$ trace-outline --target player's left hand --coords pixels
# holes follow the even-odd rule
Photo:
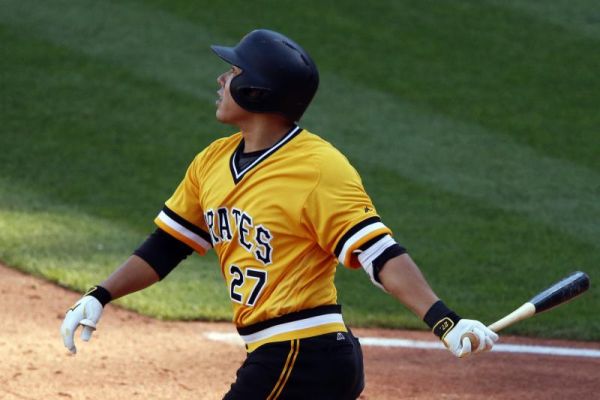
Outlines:
[[[482,323],[476,320],[460,319],[452,329],[446,333],[442,340],[448,349],[456,356],[460,358],[472,354],[491,350],[494,344],[500,338],[497,334],[488,328]]]

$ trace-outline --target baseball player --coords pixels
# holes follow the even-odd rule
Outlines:
[[[219,84],[216,117],[220,122],[238,127],[239,132],[215,141],[198,154],[190,164],[181,182],[155,219],[157,228],[121,267],[100,284],[89,291],[66,313],[61,332],[65,346],[75,354],[74,333],[81,324],[83,341],[89,340],[107,303],[160,281],[184,259],[195,251],[202,255],[212,249],[216,252],[233,308],[233,322],[246,345],[247,357],[224,399],[356,399],[364,388],[363,360],[359,342],[345,324],[334,286],[334,275],[337,264],[354,269],[363,268],[375,286],[398,299],[426,323],[453,354],[459,357],[491,349],[498,336],[480,322],[459,317],[436,296],[404,248],[395,241],[390,230],[381,220],[356,171],[344,156],[327,141],[299,126],[298,122],[312,100],[319,83],[317,67],[307,52],[286,36],[270,30],[261,29],[250,32],[234,47],[212,46],[212,50],[231,67],[217,79]],[[474,349],[467,334],[476,335],[479,345]]]

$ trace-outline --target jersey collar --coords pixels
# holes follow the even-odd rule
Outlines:
[[[290,141],[303,130],[297,125],[294,125],[282,138],[251,163],[241,170],[238,170],[237,164],[237,160],[243,149],[244,142],[243,137],[230,159],[230,168],[233,180],[237,184],[245,175],[249,171],[280,148]]]

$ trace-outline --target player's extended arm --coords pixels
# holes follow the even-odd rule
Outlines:
[[[460,357],[473,353],[490,350],[498,339],[498,335],[493,332],[480,322],[461,318],[445,306],[435,294],[423,276],[420,270],[409,255],[405,253],[387,261],[379,272],[378,277],[384,288],[419,317],[425,321],[453,354]],[[470,338],[464,336],[468,333],[475,335],[479,340],[479,347],[472,349]]]
[[[143,289],[159,281],[159,276],[155,270],[143,259],[136,255],[132,255],[116,270],[104,281],[99,285],[106,289],[111,295],[111,301],[126,295]]]
[[[136,255],[132,255],[100,285],[92,288],[77,302],[67,312],[61,326],[61,333],[64,344],[72,353],[76,353],[76,347],[74,343],[74,334],[78,327],[82,326],[81,338],[85,341],[89,341],[98,321],[101,317],[104,305],[110,301],[145,288],[151,285],[159,280],[159,274],[144,260]]]
[[[61,333],[65,345],[71,352],[75,353],[74,334],[79,325],[83,326],[81,337],[85,341],[89,340],[102,313],[104,305],[111,301],[147,287],[166,277],[178,264],[193,252],[192,248],[158,228],[141,245],[126,261],[101,284],[92,288],[71,308],[67,312],[61,327]]]
[[[435,294],[425,279],[420,270],[407,253],[401,255],[388,260],[379,273],[379,279],[386,290],[412,311],[416,315],[422,320],[426,313],[439,298]]]

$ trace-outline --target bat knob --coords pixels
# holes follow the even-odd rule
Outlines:
[[[468,338],[470,340],[471,344],[471,351],[474,351],[479,347],[480,343],[478,338],[475,334],[471,332],[467,332],[461,336],[461,344],[464,338]]]

